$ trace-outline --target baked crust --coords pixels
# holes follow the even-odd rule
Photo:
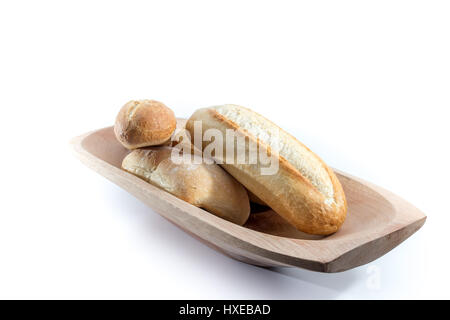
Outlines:
[[[312,167],[322,175],[328,177],[328,181],[316,181],[316,184],[331,182],[333,194],[332,201],[323,193],[295,167],[281,155],[275,153],[268,145],[221,114],[214,108],[204,108],[196,111],[187,122],[186,128],[194,138],[194,121],[202,121],[202,130],[217,129],[226,137],[226,129],[233,129],[237,135],[256,142],[261,151],[278,156],[279,170],[273,175],[261,175],[261,168],[265,167],[259,160],[254,164],[225,163],[225,157],[215,160],[227,171],[260,199],[299,230],[311,234],[327,235],[336,232],[344,222],[347,211],[347,204],[342,186],[334,173],[321,159],[292,136],[287,137],[290,144],[297,144],[306,150],[314,161],[307,166]],[[268,125],[278,130],[282,130],[270,121],[266,119]],[[251,111],[254,116],[263,117]],[[209,143],[203,142],[203,149]],[[248,143],[244,148],[248,153]],[[237,150],[237,145],[235,145],[235,155]],[[248,121],[253,121],[250,117]],[[225,155],[225,151],[221,154]]]
[[[173,111],[162,103],[154,100],[142,100],[134,101],[132,100],[125,104],[119,112],[116,118],[114,129],[115,135],[122,145],[129,149],[134,149],[142,147],[160,145],[166,143],[170,138],[176,127],[176,119]]]
[[[162,147],[150,147],[133,151],[125,157],[122,163],[122,168],[127,171],[164,190],[187,202],[204,209],[220,217],[236,224],[243,225],[248,219],[250,212],[250,206],[247,192],[243,186],[224,170],[215,163],[209,164],[201,162],[202,157],[197,155],[191,155],[194,163],[175,163],[172,158],[171,155],[174,148],[166,146]]]

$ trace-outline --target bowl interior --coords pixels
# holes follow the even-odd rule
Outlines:
[[[387,225],[395,217],[395,209],[390,202],[377,192],[370,188],[344,175],[337,174],[345,192],[348,205],[348,211],[346,220],[339,231],[329,236],[322,236],[310,235],[297,230],[289,224],[280,216],[269,208],[265,208],[260,206],[252,205],[252,214],[244,227],[260,232],[272,235],[295,239],[322,240],[331,239],[346,238],[357,233],[364,233],[373,232]],[[116,140],[112,127],[108,127],[97,131],[89,135],[83,140],[82,144],[85,150],[104,161],[120,169],[123,158],[130,152]]]

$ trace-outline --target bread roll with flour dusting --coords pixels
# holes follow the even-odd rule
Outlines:
[[[121,144],[128,149],[134,149],[142,147],[161,145],[169,142],[170,138],[176,127],[176,119],[173,111],[162,103],[154,100],[131,100],[122,107],[117,116],[115,121],[114,130],[116,137]]]
[[[194,154],[191,162],[181,162],[173,161],[172,155],[173,147],[154,147],[134,150],[125,157],[122,163],[123,169],[168,192],[185,201],[202,208],[222,218],[242,226],[247,220],[250,212],[250,206],[247,192],[244,187],[218,165],[214,163],[208,164],[202,161],[202,157]]]
[[[212,155],[220,165],[260,199],[300,231],[312,234],[326,235],[336,232],[344,222],[347,210],[346,199],[341,184],[332,170],[315,154],[299,141],[267,119],[249,109],[235,105],[224,105],[214,107],[199,109],[187,120],[186,128],[190,133],[193,143],[195,143],[195,122],[200,120],[202,131],[200,138],[207,129],[217,129],[225,138],[227,129],[232,129],[237,137],[245,140],[245,145],[236,143],[234,149],[235,158],[231,162],[226,160],[226,149],[221,154],[216,152]],[[262,169],[266,166],[258,156],[256,163],[237,163],[236,158],[239,149],[248,153],[251,143],[256,144],[259,151],[270,155],[274,159],[278,161],[278,170],[272,174],[262,174]],[[201,147],[204,151],[209,142],[202,141]]]

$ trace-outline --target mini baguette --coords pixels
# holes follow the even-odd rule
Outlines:
[[[244,187],[218,165],[214,163],[210,164],[201,161],[201,156],[195,155],[191,155],[194,157],[200,157],[200,159],[193,159],[193,163],[178,163],[174,162],[171,156],[173,148],[168,146],[162,147],[154,147],[134,150],[123,159],[122,166],[123,169],[168,192],[185,201],[202,208],[222,218],[234,223],[241,225],[247,221],[250,211],[250,206],[247,192]]]
[[[256,164],[227,163],[226,158],[226,153],[213,155],[218,163],[255,195],[299,230],[311,234],[327,235],[336,232],[344,222],[347,210],[347,205],[344,193],[341,185],[334,173],[322,160],[305,146],[293,137],[262,116],[249,109],[234,105],[224,105],[215,107],[199,109],[187,120],[186,128],[190,133],[193,144],[195,136],[194,129],[196,121],[201,121],[203,133],[208,129],[218,129],[226,138],[226,129],[233,129],[236,135],[256,143],[259,150],[277,157],[279,165],[278,171],[272,175],[261,175],[261,169],[266,166],[258,159]],[[205,149],[208,142],[202,141],[201,148]],[[276,143],[279,147],[277,152],[273,147]],[[238,147],[236,143],[234,153],[236,155]],[[243,148],[248,151],[247,143]]]

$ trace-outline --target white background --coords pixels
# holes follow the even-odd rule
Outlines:
[[[1,113],[0,298],[288,298],[449,298],[449,197],[450,17],[449,1],[242,1],[2,1],[0,5],[0,102]],[[429,216],[425,226],[400,246],[371,264],[340,274],[321,274],[298,269],[265,269],[247,265],[222,256],[176,228],[126,192],[85,167],[72,156],[68,143],[70,138],[90,130],[111,125],[120,107],[129,99],[156,98],[171,107],[179,117],[188,117],[196,108],[225,103],[240,104],[256,110],[292,133],[332,166],[380,185],[407,199]]]

